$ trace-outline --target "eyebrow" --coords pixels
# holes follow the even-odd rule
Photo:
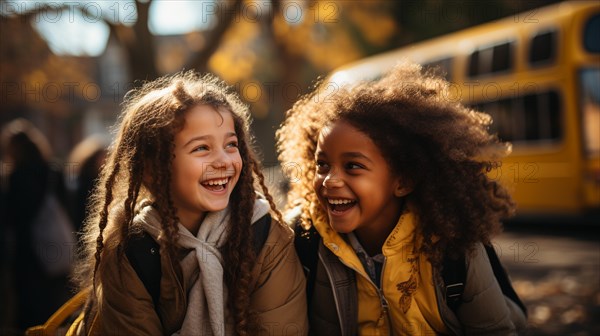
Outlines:
[[[213,138],[215,136],[209,135],[204,135],[202,136],[197,136],[192,138],[187,142],[184,145],[184,147],[188,146],[190,144],[195,141],[201,141]],[[237,134],[234,132],[229,132],[225,134],[225,137],[226,139],[232,137],[237,137]]]
[[[342,157],[350,159],[363,159],[368,161],[373,164],[373,161],[369,158],[363,154],[359,152],[346,152],[342,154]],[[315,157],[325,156],[326,158],[327,154],[323,151],[317,151]]]
[[[369,158],[363,154],[359,152],[346,152],[341,155],[346,158],[356,159],[364,159],[372,163],[373,161]]]

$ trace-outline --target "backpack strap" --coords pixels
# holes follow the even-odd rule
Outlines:
[[[462,295],[465,288],[467,271],[465,257],[460,255],[458,259],[450,258],[447,254],[443,262],[442,271],[442,276],[445,286],[446,301],[449,308],[456,313],[462,301]]]
[[[462,301],[462,296],[466,283],[467,272],[466,267],[465,258],[463,257],[457,259],[453,259],[446,257],[443,263],[442,276],[446,290],[446,301],[451,310],[456,313]],[[505,269],[501,263],[493,245],[483,244],[492,268],[494,276],[500,287],[503,294],[517,304],[527,317],[527,311],[526,307],[520,299],[513,287],[511,282]]]
[[[146,289],[151,296],[156,309],[160,294],[160,280],[162,276],[160,254],[160,246],[151,235],[144,231],[142,235],[132,237],[126,244],[125,253],[131,265],[144,285]]]
[[[272,219],[271,215],[267,213],[267,214],[262,217],[255,222],[251,225],[252,231],[253,247],[256,255],[258,255],[262,249],[267,239],[270,230]]]
[[[527,309],[515,291],[505,269],[501,263],[497,254],[493,246],[489,245],[484,245],[487,254],[495,277],[504,295],[510,299],[518,305],[524,313],[527,317]]]
[[[142,235],[132,237],[126,246],[125,253],[130,263],[152,298],[155,307],[156,309],[160,294],[160,280],[162,276],[160,254],[160,246],[151,235],[144,231]],[[267,214],[258,220],[251,226],[252,230],[253,248],[257,255],[260,252],[267,239],[270,229],[272,219],[270,214]]]
[[[320,236],[312,224],[308,230],[304,229],[300,224],[299,217],[294,226],[295,236],[295,240],[294,242],[296,251],[303,267],[307,281],[306,293],[307,297],[307,302],[309,306],[311,301],[316,275],[318,256],[318,249],[320,241]]]

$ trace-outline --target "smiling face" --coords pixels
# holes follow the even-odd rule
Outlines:
[[[393,175],[388,164],[375,144],[368,136],[345,121],[338,121],[322,130],[319,136],[316,154],[316,173],[313,186],[320,202],[328,216],[330,226],[337,232],[346,233],[354,231],[361,237],[382,238],[371,236],[375,235],[387,237],[395,225],[402,211],[402,201],[400,197],[406,194],[407,190],[402,184],[399,178]]]
[[[230,196],[239,178],[242,167],[242,162],[238,147],[238,139],[235,131],[233,118],[230,112],[224,109],[217,110],[209,105],[197,105],[186,112],[184,128],[175,135],[174,158],[172,162],[172,182],[171,187],[174,204],[181,223],[192,232],[196,231],[206,212],[218,211],[227,207]]]

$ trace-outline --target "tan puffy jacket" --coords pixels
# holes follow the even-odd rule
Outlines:
[[[77,325],[78,335],[170,335],[179,330],[185,316],[187,305],[187,293],[191,284],[184,283],[182,275],[175,271],[167,253],[161,253],[161,264],[162,276],[160,284],[160,297],[156,311],[151,296],[125,256],[117,258],[116,249],[105,250],[103,268],[98,274],[102,274],[99,285],[96,290],[98,299],[90,318]],[[251,298],[251,308],[257,311],[261,330],[260,334],[269,335],[289,334],[300,335],[308,334],[308,326],[306,310],[305,278],[293,245],[293,231],[273,221],[266,241],[258,257],[252,272],[253,277]]]

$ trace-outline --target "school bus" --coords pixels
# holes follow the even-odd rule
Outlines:
[[[501,168],[490,173],[490,177],[500,179],[511,191],[518,206],[517,218],[526,219],[537,217],[571,219],[576,218],[599,223],[600,203],[600,2],[565,2],[540,8],[363,59],[336,70],[329,77],[329,85],[338,85],[377,78],[401,60],[416,62],[433,71],[440,71],[451,83],[452,99],[459,99],[466,104],[493,116],[491,131],[497,133],[500,139],[511,142],[513,146],[512,154],[504,160]]]

